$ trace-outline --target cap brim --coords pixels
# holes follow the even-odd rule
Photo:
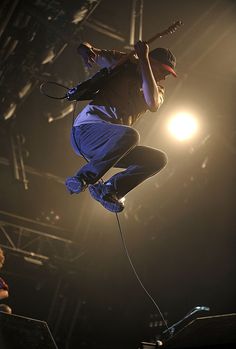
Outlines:
[[[177,75],[173,68],[170,67],[170,66],[163,63],[161,63],[165,70],[166,70],[171,73],[174,77],[177,77]]]

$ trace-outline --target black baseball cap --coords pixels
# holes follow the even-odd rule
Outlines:
[[[174,69],[176,65],[176,58],[172,52],[168,49],[164,48],[157,48],[153,50],[152,50],[149,55],[152,59],[159,61],[166,70],[170,72],[173,76],[177,77],[177,75]]]

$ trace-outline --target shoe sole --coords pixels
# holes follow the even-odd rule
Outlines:
[[[83,191],[85,190],[85,188],[84,184],[80,182],[80,180],[76,177],[68,177],[65,182],[66,187],[70,193],[71,194],[78,194]]]
[[[97,201],[105,208],[111,212],[116,213],[122,212],[124,208],[124,206],[121,202],[119,205],[114,203],[114,204],[103,199],[100,195],[101,195],[101,190],[99,195],[97,187],[94,185],[90,185],[89,187],[89,191],[92,197]]]

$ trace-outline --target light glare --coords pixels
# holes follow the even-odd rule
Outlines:
[[[197,130],[198,127],[195,119],[191,114],[185,113],[179,113],[171,119],[169,123],[168,128],[172,135],[179,140],[182,141],[186,140],[192,137]]]

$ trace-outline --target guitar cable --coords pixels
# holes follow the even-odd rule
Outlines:
[[[161,310],[157,303],[146,288],[137,272],[129,253],[124,235],[121,226],[119,218],[118,213],[115,213],[116,218],[121,239],[124,250],[132,270],[139,284],[153,304],[154,306],[157,310],[165,326],[167,331],[171,334],[172,334],[170,328],[169,328]],[[69,88],[61,84],[54,82],[49,81],[47,82],[48,81],[44,82],[40,85],[40,92],[44,95],[50,98],[57,99],[63,99],[67,98],[67,94],[63,96],[59,97],[55,97],[47,94],[44,90],[44,85],[48,83],[57,85],[66,89],[69,90]],[[73,133],[73,138],[77,148],[80,153],[86,162],[88,162],[87,158],[85,156],[82,152],[75,138],[74,134]],[[72,120],[72,128],[74,123],[75,118],[75,114],[77,103],[79,101],[74,101],[75,103],[74,104]],[[102,177],[101,180],[104,184],[104,181]]]
[[[42,94],[52,99],[58,99],[56,100],[60,99],[59,100],[65,99],[67,98],[67,94],[63,95],[64,96],[57,97],[50,95],[44,91],[45,84],[46,85],[55,85],[63,88],[67,90],[70,90],[70,88],[62,84],[52,81],[45,81],[40,84],[40,89],[39,87],[41,94]]]

